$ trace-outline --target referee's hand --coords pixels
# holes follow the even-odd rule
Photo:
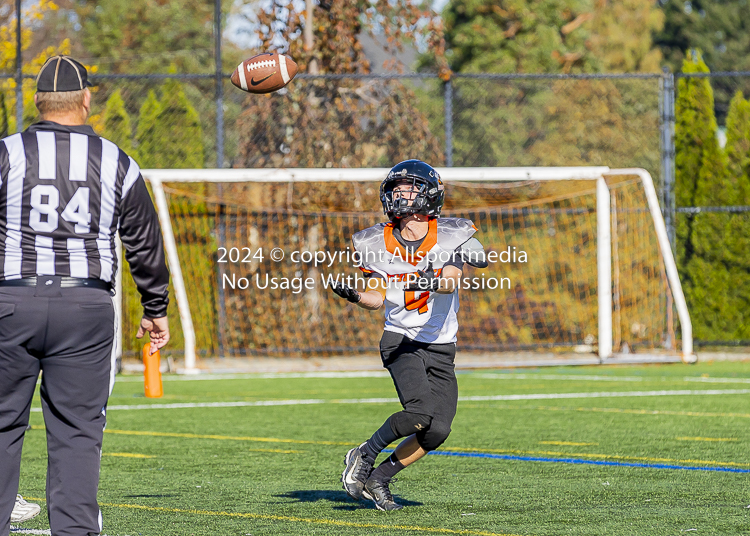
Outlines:
[[[164,347],[170,339],[167,316],[152,319],[144,316],[141,320],[139,328],[136,336],[139,340],[148,331],[150,335],[150,354],[154,354],[158,350]]]

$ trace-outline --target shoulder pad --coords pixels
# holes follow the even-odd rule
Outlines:
[[[369,245],[371,245],[382,239],[384,235],[384,229],[387,223],[380,223],[358,232],[352,235],[352,241],[355,249],[361,252]]]
[[[477,230],[470,220],[462,218],[440,218],[437,220],[438,238],[438,243],[444,250],[453,251],[459,246],[467,241]]]
[[[462,260],[473,267],[480,268],[485,268],[489,265],[483,246],[476,238],[472,237],[466,242],[461,245],[461,252]]]
[[[477,231],[477,229],[471,220],[464,218],[438,218],[438,225],[447,229],[462,230],[471,234]]]

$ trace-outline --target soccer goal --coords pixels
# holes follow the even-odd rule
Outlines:
[[[633,353],[664,360],[680,355],[685,362],[693,359],[691,323],[651,175],[643,169],[611,169],[607,167],[571,167],[563,168],[438,168],[447,188],[443,215],[470,218],[478,229],[477,236],[491,255],[489,268],[481,270],[467,266],[463,276],[472,282],[461,293],[459,344],[462,351],[499,352],[540,349],[597,353],[602,363]],[[378,188],[388,168],[357,169],[186,169],[142,170],[150,184],[163,229],[173,287],[172,315],[180,313],[171,347],[184,351],[185,371],[195,371],[199,357],[351,355],[361,352],[375,352],[382,327],[382,313],[373,313],[341,303],[326,286],[333,278],[357,274],[350,240],[351,234],[383,220]],[[122,293],[123,331],[132,331],[139,315],[133,286],[126,275]],[[135,351],[126,344],[125,354]]]

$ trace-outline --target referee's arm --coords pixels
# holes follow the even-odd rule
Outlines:
[[[125,251],[125,257],[130,266],[131,275],[141,296],[141,302],[145,312],[136,337],[141,338],[146,331],[150,332],[151,346],[151,354],[166,345],[169,340],[167,316],[169,273],[166,266],[162,237],[158,217],[143,179],[140,175],[122,200],[119,232]]]

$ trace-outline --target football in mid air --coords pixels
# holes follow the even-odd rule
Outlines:
[[[237,87],[250,93],[259,94],[264,94],[276,91],[287,85],[295,76],[298,70],[297,64],[288,56],[274,52],[260,54],[243,61],[231,75],[231,81]]]

